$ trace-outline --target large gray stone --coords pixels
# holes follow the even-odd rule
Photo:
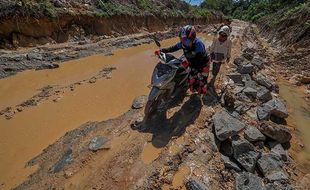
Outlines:
[[[248,87],[243,90],[243,91],[248,97],[252,97],[250,98],[256,99],[257,93],[258,93],[257,90],[251,87]]]
[[[191,178],[186,184],[186,189],[189,190],[207,190],[209,189],[204,183],[197,179]]]
[[[109,141],[108,139],[104,137],[99,136],[97,137],[92,138],[91,142],[89,144],[89,150],[93,151],[97,151],[104,148],[104,146],[103,145]]]
[[[257,163],[258,163],[258,167],[265,177],[269,182],[280,181],[287,181],[288,179],[282,168],[283,166],[283,162],[282,162],[280,157],[279,156],[272,153],[268,154],[265,154],[261,156]]]
[[[251,173],[245,172],[236,177],[236,184],[235,186],[236,190],[264,190],[263,183],[262,179],[259,177]]]
[[[288,180],[289,180],[287,175],[283,172],[285,171],[276,171],[264,177],[266,178],[268,182],[272,182],[279,181],[288,182]]]
[[[275,182],[266,184],[265,189],[268,190],[293,190],[294,188],[290,185],[286,183],[283,184],[283,183],[276,181]],[[304,187],[306,188],[299,188],[302,189],[306,189],[309,187]],[[299,183],[298,186],[300,187]]]
[[[251,142],[261,141],[265,141],[266,137],[255,127],[252,126],[248,126],[244,132],[244,135],[245,139],[246,139]]]
[[[274,140],[279,142],[280,143],[285,143],[290,141],[292,137],[292,136],[289,130],[283,125],[279,125],[269,122],[264,122],[266,123],[262,123],[258,128],[260,131],[260,132]]]
[[[254,58],[255,53],[255,49],[251,48],[248,48],[244,49],[242,53],[242,57],[243,57],[250,61]]]
[[[41,54],[37,53],[28,53],[27,56],[28,59],[31,60],[41,60],[39,61],[43,60],[43,58]]]
[[[261,105],[263,106],[259,106],[257,109],[257,118],[260,120],[269,120],[270,118],[270,114],[273,109],[273,108],[268,105]]]
[[[232,169],[238,172],[242,171],[238,165],[230,158],[224,155],[221,155],[221,158],[224,163],[225,168],[230,169]]]
[[[287,109],[285,105],[282,101],[278,99],[273,99],[275,100],[272,100],[266,103],[268,105],[273,108],[272,112],[270,113],[273,115],[280,118],[286,118],[288,117],[288,113]]]
[[[54,69],[59,68],[59,65],[54,63],[44,63],[39,65],[38,65],[35,70],[39,70],[50,69]]]
[[[271,141],[273,142],[269,142],[269,147],[270,145],[271,151],[272,153],[276,154],[282,158],[282,160],[287,161],[288,159],[288,154],[286,150],[284,150],[283,146],[279,143],[275,141]]]
[[[247,62],[244,57],[236,57],[238,58],[234,59],[234,64],[238,66],[244,65],[245,63],[246,62]]]
[[[251,64],[255,65],[257,68],[261,69],[265,68],[264,67],[265,62],[261,59],[256,57],[252,59],[254,60],[251,61]]]
[[[234,81],[234,83],[243,85],[243,78],[241,74],[239,73],[232,73],[227,75],[230,79]]]
[[[273,85],[273,81],[266,76],[260,73],[256,75],[255,79],[257,83],[263,86],[264,86],[269,89],[272,89]]]
[[[146,105],[147,100],[147,96],[138,96],[140,97],[136,97],[133,102],[132,104],[132,108],[135,109],[139,109],[143,107],[144,107],[145,103]]]
[[[269,120],[271,115],[276,117],[284,119],[288,117],[288,112],[283,102],[282,101],[278,99],[273,99],[275,100],[271,100],[259,107],[258,107],[257,111],[257,115],[260,121],[261,120]]]
[[[234,152],[234,158],[249,172],[254,172],[257,160],[260,154],[261,153],[256,152],[255,148],[254,147],[251,143],[246,140],[242,139],[238,140],[236,140],[232,142],[232,144]]]
[[[258,88],[257,92],[257,96],[258,100],[259,100],[264,103],[269,101],[272,100],[272,96],[271,93],[266,87],[262,86]]]
[[[240,133],[238,132],[245,128],[246,125],[242,122],[237,119],[234,118],[225,111],[219,111],[221,112],[217,112],[213,117],[213,121],[215,130],[216,137],[221,141],[223,141],[230,137]]]
[[[254,66],[253,65],[249,63],[249,64],[244,65],[240,65],[238,68],[238,72],[242,74],[250,74],[254,72]]]
[[[72,153],[73,153],[72,149],[67,149],[69,150],[65,151],[64,155],[62,156],[54,166],[53,169],[53,173],[57,173],[63,170],[64,167],[69,164],[73,161],[73,157]]]

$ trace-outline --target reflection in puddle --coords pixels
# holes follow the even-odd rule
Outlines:
[[[304,147],[305,145],[304,151],[300,152],[296,157],[297,160],[303,165],[303,169],[306,169],[309,173],[310,169],[310,127],[309,129],[310,123],[310,106],[308,102],[303,98],[303,93],[300,89],[289,84],[284,82],[280,82],[279,84],[280,88],[280,95],[285,101],[290,113],[289,117],[287,120],[289,126],[293,126],[298,129],[301,133],[301,137],[303,141]],[[299,146],[297,145],[292,145],[295,146]]]

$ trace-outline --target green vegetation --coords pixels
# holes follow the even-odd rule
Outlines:
[[[20,12],[25,15],[32,15],[36,16],[45,15],[52,17],[55,17],[57,13],[55,8],[53,4],[49,1],[51,0],[18,0],[20,1],[15,1],[15,6],[18,7],[19,7],[19,12]]]
[[[20,15],[27,16],[40,17],[44,16],[53,17],[63,13],[68,14],[86,14],[104,17],[108,17],[116,15],[125,15],[140,16],[151,15],[163,17],[181,17],[185,18],[200,17],[198,18],[211,16],[211,12],[206,8],[196,6],[192,6],[184,1],[182,0],[93,0],[89,1],[81,0],[67,0],[63,1],[61,0],[57,1],[53,0],[0,0],[0,8],[1,6],[0,16],[4,17],[9,15],[14,16]]]
[[[251,21],[256,21],[266,16],[271,15],[283,9],[286,11],[285,16],[286,16],[303,8],[306,6],[306,0],[237,0],[205,0],[201,6],[210,9],[222,11],[225,15],[229,15],[235,18]]]

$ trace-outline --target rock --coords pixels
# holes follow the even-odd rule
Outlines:
[[[209,137],[209,142],[211,142],[212,147],[211,145],[212,150],[216,152],[219,151],[218,148],[219,146],[220,148],[221,142],[215,137],[214,133],[208,131],[207,133],[208,139]]]
[[[288,180],[288,178],[286,174],[282,171],[279,171],[272,173],[266,176],[265,176],[268,182],[272,182],[279,181],[287,182]]]
[[[266,87],[262,86],[259,88],[258,88],[257,92],[257,96],[258,100],[259,100],[264,103],[269,101],[272,100],[272,96],[271,93]]]
[[[271,154],[265,154],[257,161],[259,170],[263,173],[263,174],[269,182],[280,181],[287,181],[288,179],[289,178],[285,175],[283,169],[282,171],[283,164],[280,157],[274,154],[270,153]]]
[[[28,53],[27,55],[27,59],[30,60],[41,60],[39,61],[43,60],[43,58],[41,54],[37,53]]]
[[[276,117],[279,118],[284,119],[288,117],[288,112],[284,104],[281,100],[277,99],[273,99],[275,100],[270,100],[270,101],[264,104],[257,109],[257,113],[259,120],[269,120],[271,115]]]
[[[147,101],[148,97],[146,96],[138,96],[140,97],[136,97],[133,102],[132,104],[132,108],[135,109],[139,109],[144,107]]]
[[[257,93],[258,93],[257,90],[250,87],[248,87],[244,89],[243,92],[244,93],[249,97],[251,98],[256,99]]]
[[[262,190],[264,189],[262,183],[263,185],[263,182],[261,178],[253,174],[246,172],[244,172],[236,177],[236,184],[235,186],[236,190]]]
[[[262,69],[264,68],[264,64],[265,64],[263,60],[259,58],[253,58],[253,61],[252,59],[251,64],[256,66],[257,68]]]
[[[213,116],[213,124],[214,122],[215,133],[217,137],[220,141],[223,141],[230,137],[235,135],[239,133],[238,132],[245,128],[245,124],[229,115],[226,111],[220,111]]]
[[[202,182],[197,179],[191,178],[186,184],[186,189],[189,190],[208,190],[209,188]]]
[[[310,77],[308,76],[302,75],[300,79],[300,82],[304,84],[309,84],[310,82]]]
[[[224,155],[221,155],[221,158],[224,163],[225,168],[230,169],[232,169],[238,172],[242,171],[239,166],[228,157]]]
[[[290,141],[292,137],[292,136],[289,130],[283,125],[278,125],[271,122],[264,122],[266,123],[262,123],[258,129],[260,130],[260,132],[274,140],[275,140],[280,143],[286,143]]]
[[[96,83],[97,80],[96,77],[92,77],[89,81],[89,83],[92,83],[90,84],[95,83]]]
[[[288,112],[285,105],[281,100],[277,99],[273,100],[272,100],[266,103],[267,104],[272,107],[273,107],[273,109],[271,115],[273,115],[279,118],[287,118],[288,116]]]
[[[234,83],[243,85],[243,78],[241,74],[239,73],[232,73],[227,75],[230,79],[234,81]]]
[[[257,83],[263,86],[264,86],[269,89],[272,89],[273,85],[273,81],[264,75],[260,73],[256,75],[255,80]]]
[[[249,172],[254,172],[254,171],[258,157],[259,157],[260,153],[256,152],[254,146],[246,140],[242,139],[238,140],[236,140],[232,142],[232,144],[234,152],[234,158]]]
[[[220,152],[226,156],[231,157],[233,156],[233,151],[232,144],[230,140],[227,140],[223,141],[220,145]]]
[[[12,61],[19,62],[25,60],[27,56],[25,55],[27,54],[6,54],[0,57],[1,61],[3,58],[3,60]]]
[[[254,72],[254,66],[253,65],[249,63],[249,64],[239,66],[238,68],[238,72],[241,74],[250,74]]]
[[[265,137],[258,129],[252,126],[248,126],[244,132],[244,135],[245,139],[246,139],[251,142],[261,141],[265,141],[266,138]]]
[[[69,164],[73,161],[73,156],[72,154],[73,152],[71,148],[67,150],[58,162],[54,165],[53,169],[53,173],[57,173],[61,171],[65,166]]]
[[[247,79],[249,80],[243,80],[244,82],[244,84],[246,88],[249,87],[255,89],[257,89],[257,83],[251,79]]]
[[[266,190],[293,190],[292,186],[288,184],[284,183],[284,184],[280,182],[276,181],[272,183],[268,183],[265,187]],[[308,189],[306,188],[300,188],[303,189]]]
[[[242,57],[243,57],[250,61],[254,58],[255,50],[252,48],[247,48],[243,50]]]
[[[282,158],[282,160],[287,161],[288,159],[288,154],[286,150],[284,150],[283,146],[279,143],[275,141],[271,142],[269,142],[269,147],[270,145],[271,151],[272,153],[276,154]]]
[[[57,64],[52,64],[45,63],[38,65],[35,70],[39,70],[50,69],[54,69],[59,68],[59,65]]]
[[[257,109],[257,118],[260,120],[269,120],[270,118],[270,114],[272,110],[272,107],[270,107],[267,105],[262,105],[264,106],[259,106]]]
[[[238,66],[244,65],[244,62],[246,62],[245,58],[241,57],[236,57],[238,58],[234,59],[234,64]]]
[[[109,141],[108,139],[104,137],[99,136],[97,137],[92,138],[91,142],[89,144],[89,150],[94,151],[94,152],[105,148],[103,145],[104,145]]]

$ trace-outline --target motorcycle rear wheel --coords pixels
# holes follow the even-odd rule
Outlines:
[[[152,116],[157,110],[158,104],[159,104],[159,100],[148,100],[145,107],[144,111],[145,117],[145,119],[150,119]]]

